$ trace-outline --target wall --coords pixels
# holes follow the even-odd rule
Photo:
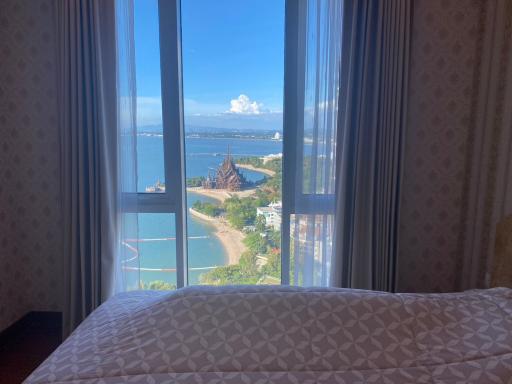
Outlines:
[[[0,0],[0,226],[0,331],[31,310],[59,310],[61,306],[61,288],[59,284],[61,271],[60,207],[59,202],[59,144],[57,125],[55,63],[55,44],[53,2],[45,0],[34,1]]]
[[[468,197],[465,188],[465,180],[469,167],[468,154],[473,126],[473,116],[483,23],[483,2],[471,0],[414,0],[412,63],[409,93],[408,125],[405,152],[405,163],[400,228],[398,290],[411,292],[444,291],[456,290],[460,267],[465,203]]]

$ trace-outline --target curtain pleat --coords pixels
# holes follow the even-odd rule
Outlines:
[[[297,132],[296,163],[294,167],[296,186],[292,195],[285,197],[293,200],[294,212],[290,218],[290,284],[306,286],[325,286],[329,284],[332,250],[334,219],[334,170],[336,166],[335,149],[337,131],[337,115],[339,87],[339,67],[341,55],[342,17],[342,2],[337,0],[307,0],[296,3],[298,7],[299,41],[298,51],[300,52],[297,94],[301,104],[296,111],[298,115]]]
[[[63,0],[56,3],[59,41],[58,57],[60,70],[59,79],[59,101],[61,148],[61,180],[64,233],[64,283],[65,289],[64,318],[64,334],[66,335],[73,329],[106,298],[113,292],[113,259],[116,247],[116,225],[117,163],[115,47],[114,0],[95,1]]]
[[[398,248],[398,220],[406,105],[410,44],[411,0],[362,0],[344,2],[343,15],[343,29],[340,92],[338,112],[338,137],[336,149],[337,167],[335,250],[331,271],[331,285],[356,288],[393,291],[396,277],[395,267]]]
[[[119,240],[117,253],[118,257],[115,263],[115,291],[122,291],[131,290],[140,288],[140,263],[138,242],[131,242],[127,239],[137,239],[139,235],[137,191],[138,180],[137,161],[137,93],[134,29],[135,24],[134,5],[133,0],[116,1],[117,63],[117,94],[118,138],[118,186],[119,194],[118,215],[120,223],[117,233]]]
[[[507,274],[499,269],[510,267],[510,260],[506,259],[507,252],[503,252],[501,256],[495,253],[497,225],[503,225],[502,220],[512,213],[512,108],[512,30],[512,2],[505,0],[497,0],[484,3],[485,20],[483,24],[483,39],[474,116],[473,140],[469,149],[470,153],[469,176],[466,181],[465,190],[468,196],[464,212],[465,229],[462,239],[463,248],[460,257],[459,264],[462,270],[456,283],[459,289],[484,288],[496,283],[506,284],[511,282],[503,279]]]

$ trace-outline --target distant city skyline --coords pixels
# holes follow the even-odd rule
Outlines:
[[[282,130],[283,73],[284,59],[284,0],[218,0],[214,2],[207,0],[182,0],[182,42],[185,122],[187,126],[196,126],[258,130]],[[135,37],[138,119],[138,126],[157,125],[161,123],[160,75],[157,8],[157,0],[135,0]]]

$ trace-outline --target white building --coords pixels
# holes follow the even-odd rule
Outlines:
[[[267,227],[270,227],[277,231],[281,229],[282,202],[274,202],[276,203],[271,203],[266,207],[257,207],[257,216],[262,215],[265,219],[265,223]]]

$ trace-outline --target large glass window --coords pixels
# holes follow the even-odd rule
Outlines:
[[[187,251],[185,243],[184,177],[183,173],[184,157],[181,146],[182,134],[182,120],[180,112],[181,70],[179,61],[179,1],[160,2],[156,0],[127,0],[119,10],[126,13],[121,16],[127,44],[123,49],[127,56],[132,56],[132,72],[126,76],[129,93],[136,95],[134,112],[136,129],[135,135],[136,169],[136,193],[125,192],[123,203],[125,207],[124,226],[121,236],[121,263],[126,288],[156,289],[167,290],[187,285]],[[126,141],[131,137],[128,131],[124,136]],[[133,155],[128,151],[127,158]]]
[[[134,0],[134,35],[137,106],[137,193],[129,217],[137,233],[124,239],[124,270],[129,273],[130,286],[146,289],[171,289],[191,284],[275,284],[326,285],[332,244],[335,142],[338,56],[337,50],[331,60],[326,54],[331,47],[322,42],[326,35],[338,33],[322,27],[324,18],[330,17],[328,7],[315,6],[316,2],[293,2],[282,0],[241,1],[237,0]]]
[[[188,215],[188,253],[190,266],[207,264],[213,268],[199,272],[189,269],[189,284],[263,284],[280,282],[281,193],[283,72],[284,60],[284,0],[238,1],[182,0],[182,39],[185,116],[185,142]]]
[[[284,171],[285,179],[283,193],[286,198],[283,202],[283,230],[287,235],[283,237],[283,267],[283,280],[292,284],[309,286],[329,284],[331,260],[333,245],[336,155],[336,143],[338,115],[339,78],[341,61],[342,1],[306,1],[287,1],[287,18],[285,83],[285,120],[284,133],[286,137]]]

